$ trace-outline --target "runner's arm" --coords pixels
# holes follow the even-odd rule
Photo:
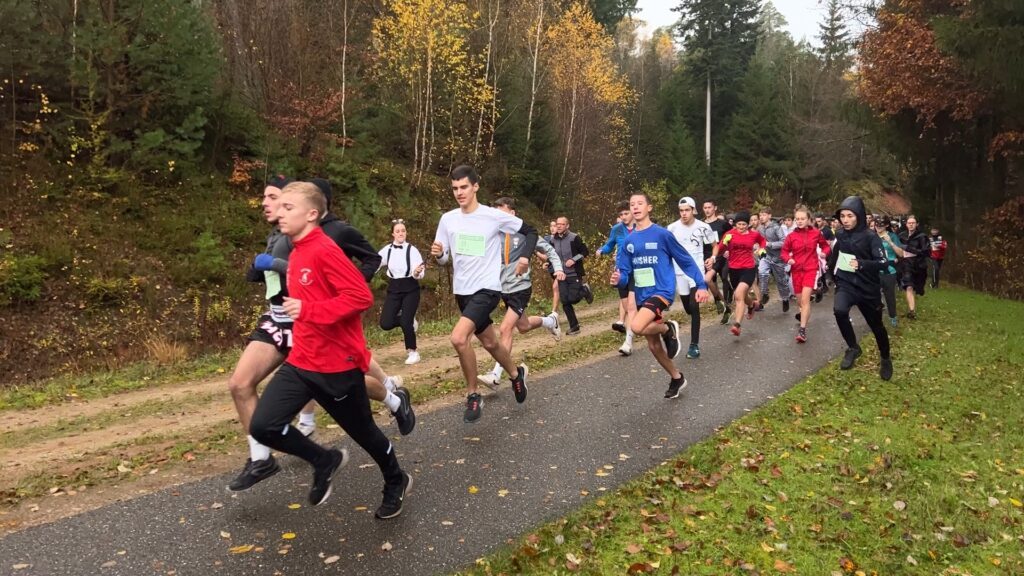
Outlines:
[[[556,273],[564,271],[561,261],[553,246],[543,239],[538,239],[536,250],[537,253],[543,255],[542,259],[550,263]]]
[[[362,274],[348,258],[346,254],[337,249],[325,253],[319,262],[327,282],[336,290],[336,295],[332,298],[320,301],[303,301],[300,319],[306,322],[324,325],[336,323],[343,320],[357,317],[373,305],[373,296],[365,280],[361,281]]]
[[[671,233],[666,232],[662,241],[666,244],[673,260],[679,265],[680,269],[696,283],[696,287],[701,290],[706,290],[707,286],[702,269],[696,263],[693,258]]]

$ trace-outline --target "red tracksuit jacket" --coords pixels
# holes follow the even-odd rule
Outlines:
[[[293,326],[293,347],[286,362],[300,369],[324,373],[344,372],[356,368],[366,373],[371,355],[365,343],[360,314],[373,305],[373,297],[362,274],[335,243],[318,226],[300,240],[295,242],[288,262],[287,287],[291,297],[302,301],[301,311]]]
[[[818,229],[811,226],[803,228],[795,228],[785,238],[781,252],[782,259],[787,262],[791,259],[795,261],[792,270],[810,273],[818,271],[819,261],[816,248],[821,248],[823,255],[828,256],[830,252],[830,246]]]

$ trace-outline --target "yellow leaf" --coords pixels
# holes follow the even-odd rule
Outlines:
[[[287,532],[282,534],[282,539],[289,540],[294,539],[296,538],[296,534],[291,532]]]
[[[468,487],[468,492],[471,494],[476,494],[479,492],[479,488],[474,485],[472,485]]]
[[[231,554],[242,554],[250,552],[256,547],[251,544],[246,544],[248,545],[243,545],[232,547],[229,550]]]
[[[293,503],[288,505],[288,508],[294,510],[299,509],[303,506],[302,505],[297,503]]]
[[[1008,498],[1009,502],[1015,507],[1022,507],[1022,502],[1019,500],[1012,498]]]
[[[774,548],[770,545],[764,542],[761,542],[760,545],[761,549],[765,552],[769,553],[774,552]]]
[[[497,493],[499,497],[505,497],[508,495],[509,491],[506,489],[499,489]]]

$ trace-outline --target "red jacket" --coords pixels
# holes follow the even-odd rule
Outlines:
[[[724,249],[728,250],[728,267],[735,270],[755,268],[754,248],[755,244],[760,248],[765,248],[766,240],[758,231],[748,228],[747,233],[741,234],[734,228],[725,234],[721,243]]]
[[[932,259],[943,260],[947,249],[947,242],[943,239],[941,235],[929,236],[930,250],[930,256]]]
[[[373,305],[373,296],[363,276],[347,256],[318,226],[300,240],[295,242],[288,263],[287,286],[290,297],[302,301],[300,313],[293,327],[293,346],[287,361],[297,368],[322,373],[337,373],[357,368],[364,372],[368,370],[370,355],[364,337],[360,314]]]
[[[818,229],[812,226],[802,228],[794,228],[785,238],[781,251],[783,261],[795,260],[792,271],[817,272],[819,265],[817,248],[821,249],[823,255],[828,256],[830,252],[830,245]]]

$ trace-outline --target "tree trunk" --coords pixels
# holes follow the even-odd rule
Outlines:
[[[537,96],[538,86],[538,66],[540,49],[542,38],[544,11],[544,0],[538,0],[538,13],[535,40],[532,52],[531,91],[526,132],[526,140],[524,149],[523,164],[523,168],[528,163],[534,113],[534,109]]]
[[[563,166],[557,189],[561,191],[563,185],[572,148],[572,142],[575,125],[578,87],[579,79],[574,79],[571,101],[570,112],[570,120],[566,142],[566,147],[563,162]]]
[[[486,87],[490,74],[494,40],[494,28],[498,20],[500,13],[500,0],[495,0],[496,5],[492,16],[492,4],[488,0],[488,34],[483,82]],[[478,125],[473,150],[473,159],[476,163],[479,158],[479,148],[482,137],[484,115],[486,106],[481,104],[478,115]]]

